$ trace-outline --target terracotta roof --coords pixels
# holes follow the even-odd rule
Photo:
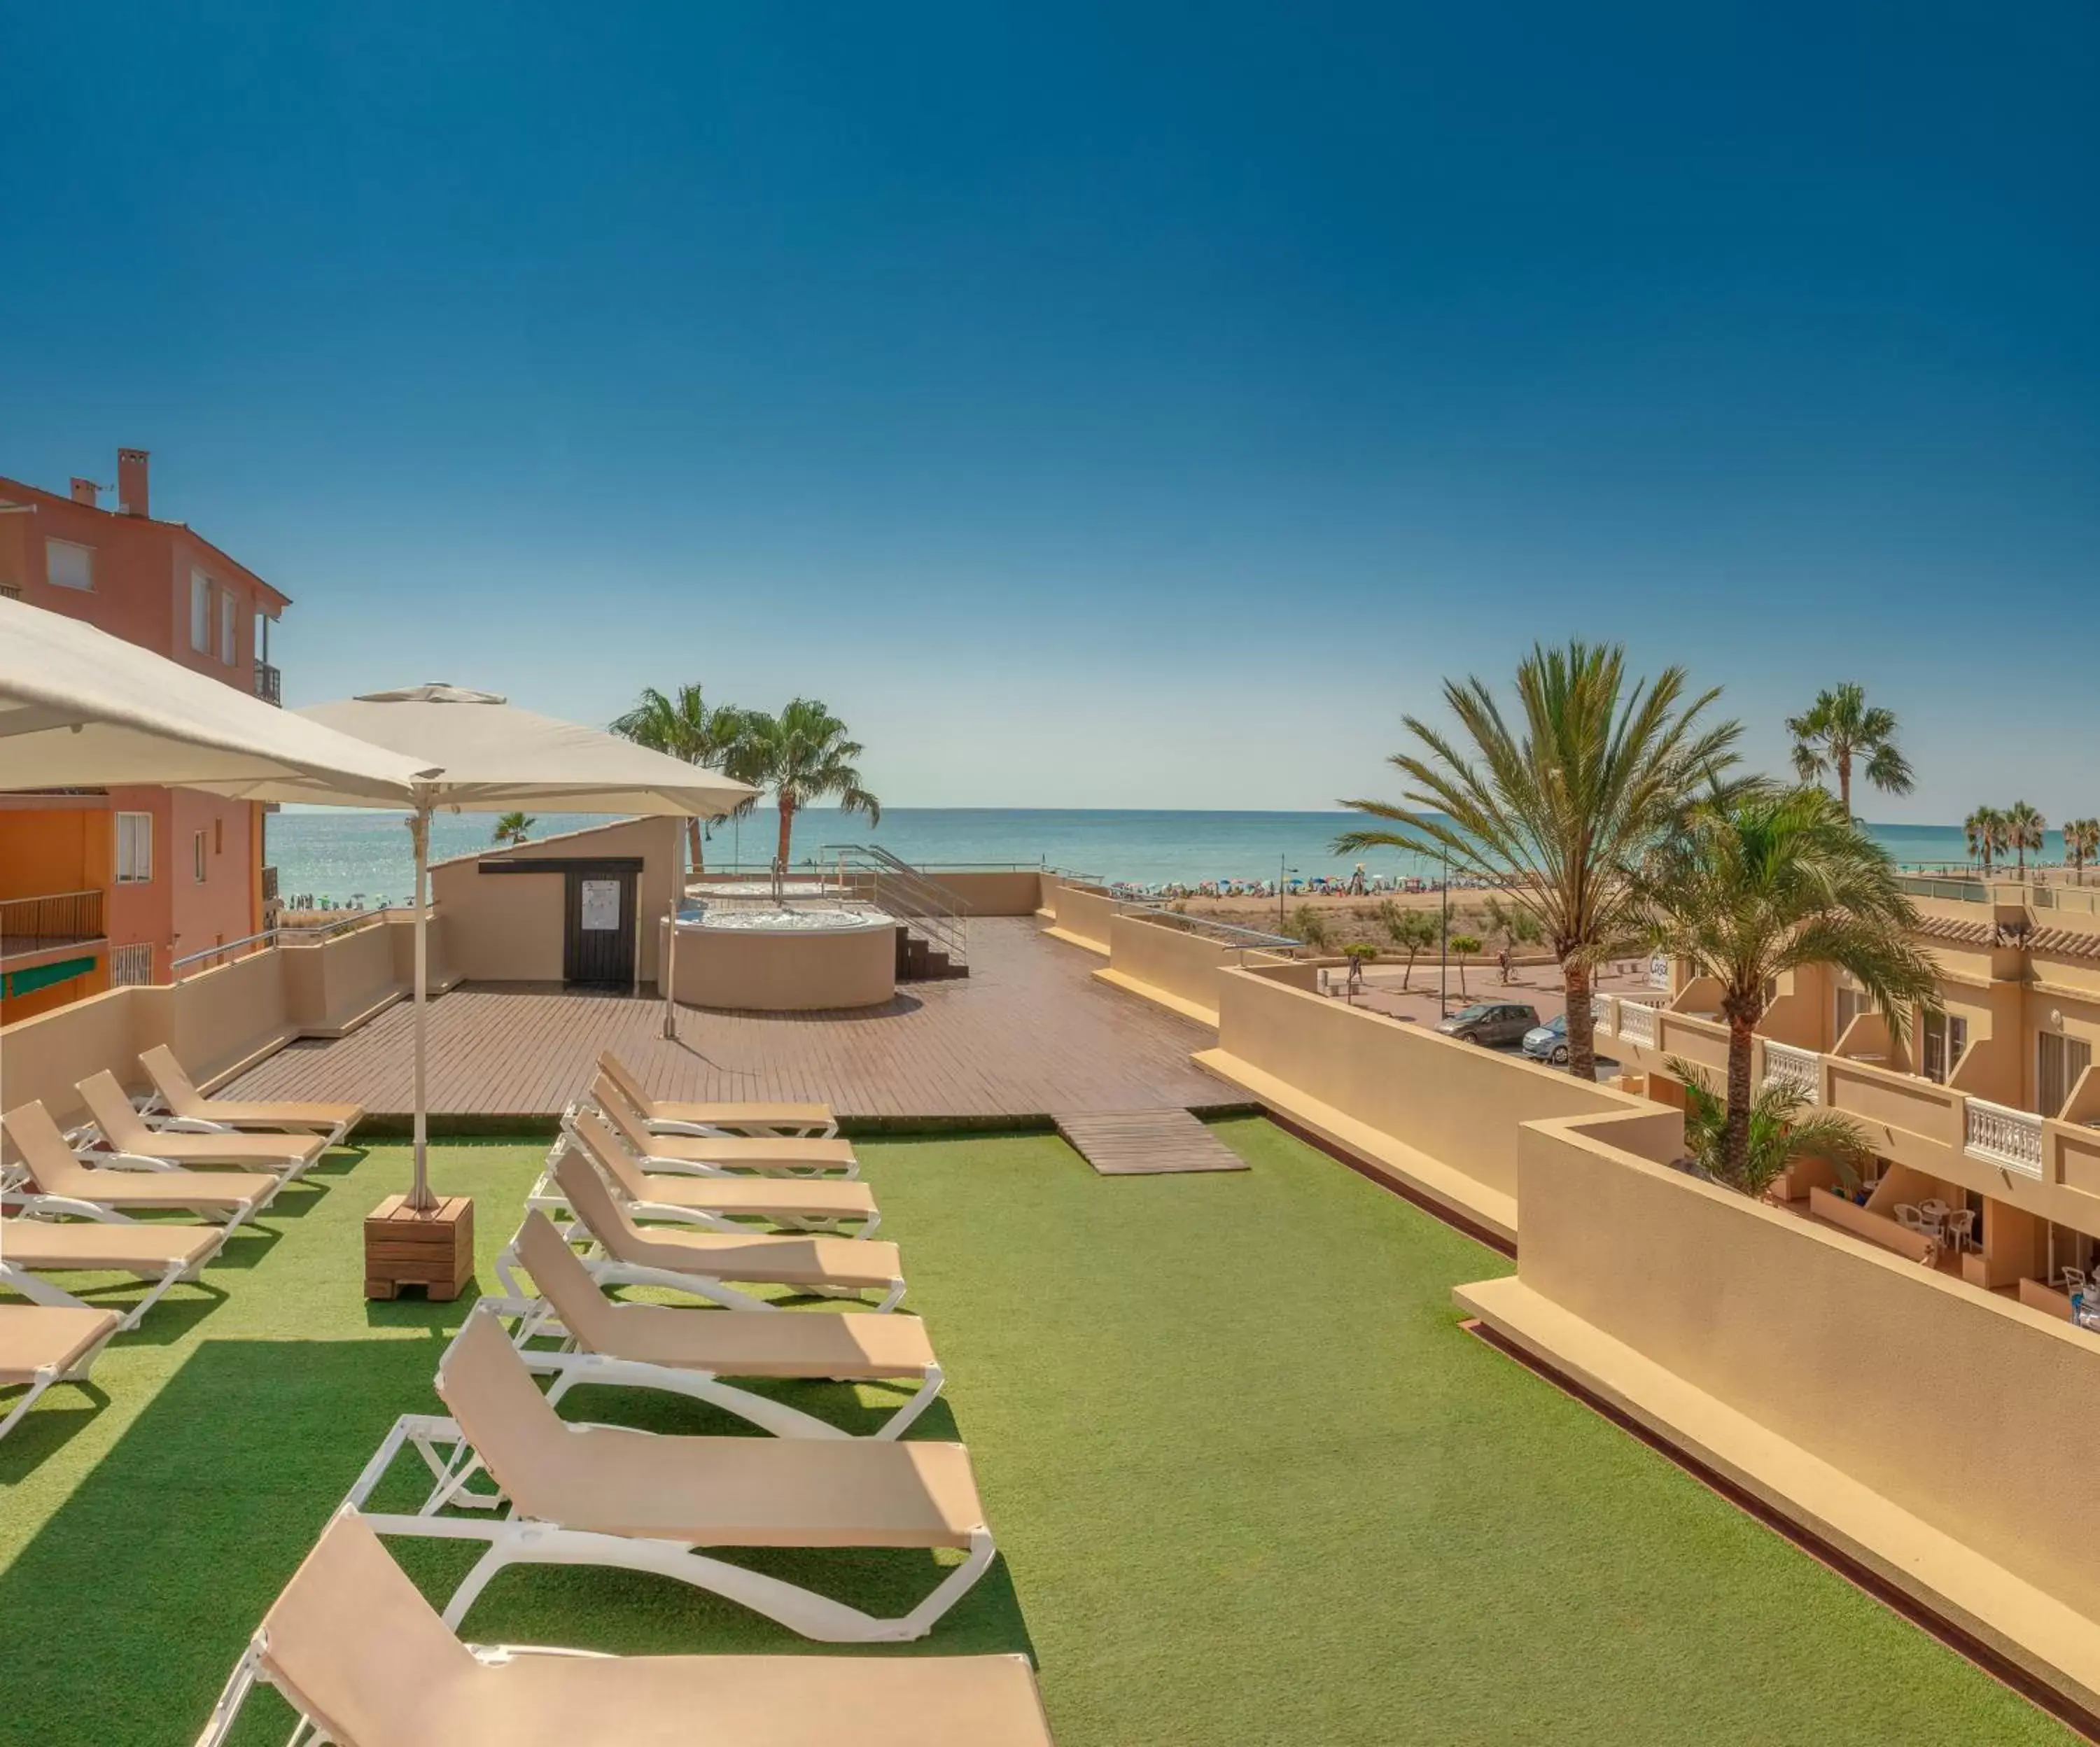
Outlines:
[[[1935,938],[1969,945],[1988,946],[1993,943],[1995,934],[1994,923],[1984,919],[1970,920],[1928,915],[1920,917],[1914,932]]]

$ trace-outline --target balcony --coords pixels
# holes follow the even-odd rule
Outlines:
[[[87,890],[0,901],[0,962],[29,958],[68,946],[97,942],[104,937],[104,894],[100,890]]]
[[[2038,1180],[2043,1178],[2043,1118],[2039,1115],[1971,1096],[1965,1100],[1964,1150],[1971,1157]]]
[[[1657,1010],[1654,1007],[1623,999],[1618,1004],[1617,1035],[1623,1040],[1635,1046],[1654,1047],[1656,1040]]]
[[[1785,1086],[1805,1100],[1815,1101],[1820,1092],[1820,1058],[1816,1052],[1765,1039],[1762,1045],[1763,1063],[1762,1084],[1768,1087],[1776,1083]]]
[[[254,664],[254,690],[257,697],[272,705],[281,705],[280,668],[259,659]]]

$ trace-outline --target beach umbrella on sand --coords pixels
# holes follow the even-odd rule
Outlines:
[[[437,1204],[429,1189],[426,1159],[427,867],[430,817],[437,809],[498,814],[523,806],[610,814],[718,817],[754,794],[750,786],[593,728],[545,717],[510,704],[505,697],[439,682],[318,704],[295,712],[307,721],[401,755],[426,774],[413,783],[412,831],[415,853],[415,1003],[412,1081],[414,1186],[408,1206],[426,1211]],[[374,805],[397,804],[391,793],[364,796],[343,787],[325,794],[264,786],[258,798]]]

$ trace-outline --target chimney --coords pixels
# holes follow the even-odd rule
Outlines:
[[[118,473],[117,490],[121,513],[143,518],[148,516],[148,451],[121,448],[118,452]]]
[[[70,479],[71,498],[73,502],[91,507],[98,507],[99,487],[96,482],[76,476]]]

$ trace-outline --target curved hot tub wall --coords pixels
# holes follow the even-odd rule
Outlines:
[[[895,992],[896,937],[893,924],[862,928],[796,933],[683,927],[677,938],[673,994],[679,1004],[697,1007],[764,1012],[804,1012],[878,1005],[892,999]]]

